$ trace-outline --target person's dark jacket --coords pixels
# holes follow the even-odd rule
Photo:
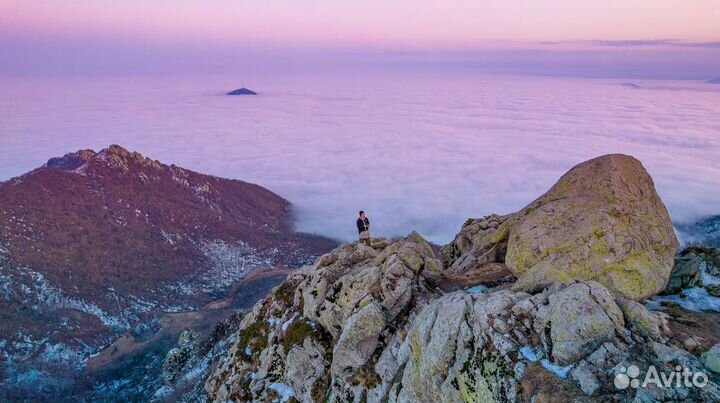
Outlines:
[[[362,218],[358,218],[356,222],[359,234],[360,233],[369,229],[369,220],[367,217],[363,220]]]

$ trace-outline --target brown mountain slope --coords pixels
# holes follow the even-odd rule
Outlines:
[[[22,375],[17,363],[35,363],[82,366],[89,355],[110,343],[146,313],[155,311],[174,312],[195,310],[226,297],[236,283],[253,270],[263,268],[296,268],[336,246],[336,242],[322,237],[294,232],[289,201],[255,184],[200,174],[172,165],[167,165],[114,145],[99,152],[84,150],[49,160],[45,166],[0,184],[0,340],[5,360],[15,363],[6,370],[6,379]]]

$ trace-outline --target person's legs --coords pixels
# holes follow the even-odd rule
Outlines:
[[[359,240],[361,243],[365,243],[367,246],[371,246],[370,237],[369,231],[364,231],[360,233],[360,238]]]

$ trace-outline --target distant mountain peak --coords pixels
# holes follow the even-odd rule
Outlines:
[[[257,93],[251,90],[244,87],[237,89],[232,91],[227,94],[229,95],[257,95]]]

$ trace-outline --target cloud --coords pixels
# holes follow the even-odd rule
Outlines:
[[[626,39],[624,40],[586,40],[564,41],[544,41],[536,42],[540,45],[586,45],[602,47],[615,47],[619,48],[630,47],[660,47],[683,48],[701,48],[716,49],[720,48],[720,41],[687,41],[676,39],[660,39],[640,40]]]
[[[653,176],[659,192],[676,221],[720,212],[720,183],[720,122],[716,114],[720,89],[704,83],[640,80],[641,90],[626,89],[616,80],[481,75],[466,71],[420,73],[408,71],[391,74],[283,75],[251,74],[222,77],[95,79],[79,80],[20,79],[0,81],[0,95],[9,94],[0,113],[0,178],[5,179],[41,165],[48,157],[83,148],[100,148],[116,142],[158,160],[203,172],[258,183],[286,197],[295,205],[298,229],[350,240],[356,237],[354,222],[359,209],[367,210],[376,236],[405,235],[414,229],[435,242],[444,243],[453,238],[466,218],[517,211],[547,190],[565,172],[579,162],[602,154],[621,152],[639,157]],[[225,97],[223,93],[242,82],[261,95],[251,98]]]

